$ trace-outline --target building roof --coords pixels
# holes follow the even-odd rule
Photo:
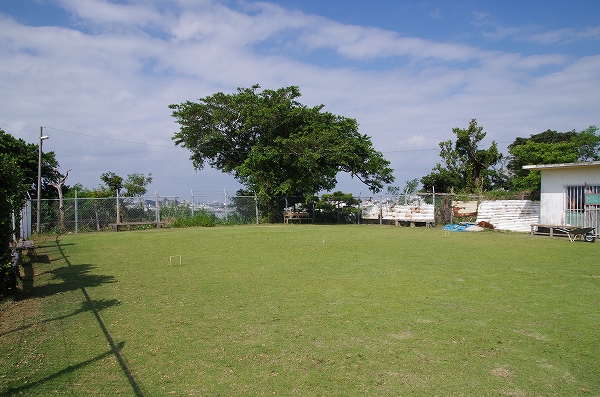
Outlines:
[[[526,165],[522,167],[523,169],[534,170],[562,169],[569,168],[593,167],[600,167],[600,161],[591,161],[589,162],[566,163],[550,164],[530,165]]]

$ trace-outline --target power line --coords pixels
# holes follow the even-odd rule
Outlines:
[[[114,141],[124,143],[134,144],[141,145],[159,147],[172,149],[175,148],[179,148],[179,146],[169,146],[153,144],[141,142],[128,141],[112,138],[93,135],[76,132],[50,127],[45,126],[44,128],[52,130],[59,131],[71,134],[87,137],[98,139]],[[437,148],[433,148],[429,149],[418,149],[406,150],[386,151],[381,153],[391,153],[412,152],[427,151],[440,150]],[[284,154],[293,154],[291,153],[281,153]]]
[[[44,127],[44,128],[68,133],[71,134],[83,136],[92,138],[99,139],[114,141],[124,143],[134,144],[141,145],[158,147],[174,149],[172,148],[179,148],[176,146],[170,146],[160,145],[142,142],[138,142],[122,140],[113,138],[97,136],[93,135],[80,133],[61,129],[50,127]]]
[[[383,151],[380,153],[395,153],[412,152],[416,152],[433,151],[437,151],[440,149],[438,148],[433,148],[429,149],[419,149],[401,150]]]
[[[45,129],[49,129],[57,131],[65,132],[71,134],[93,138],[98,139],[114,141],[124,143],[157,147],[173,149],[179,148],[179,146],[169,146],[140,142],[129,141],[112,138],[80,133],[61,129],[50,127],[43,126]],[[407,153],[416,152],[437,151],[441,149],[439,148],[419,149],[393,150],[385,151],[381,151],[381,153]],[[509,142],[496,142],[499,143],[511,143]],[[294,154],[292,153],[280,153],[283,154]]]

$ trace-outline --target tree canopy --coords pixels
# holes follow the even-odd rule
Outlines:
[[[12,255],[9,244],[13,239],[12,215],[22,207],[28,187],[23,181],[23,173],[14,158],[5,153],[0,153],[0,197],[2,197],[0,202],[0,299],[13,291],[16,287],[17,275],[16,270],[11,264]]]
[[[440,142],[440,153],[443,163],[437,163],[431,173],[421,178],[424,190],[432,190],[434,187],[436,192],[447,192],[454,190],[458,192],[479,193],[494,186],[500,177],[500,173],[492,167],[501,161],[502,155],[498,150],[496,142],[494,140],[488,149],[480,149],[479,145],[486,135],[482,127],[477,125],[476,119],[472,119],[467,129],[453,128],[452,132],[457,136],[454,145],[451,140]]]
[[[600,161],[600,137],[597,133],[598,129],[596,126],[591,126],[586,129],[578,132],[574,130],[566,132],[560,132],[549,130],[538,134],[534,134],[527,138],[518,137],[508,146],[509,160],[507,165],[511,190],[530,190],[535,191],[540,189],[541,179],[539,171],[524,170],[522,166],[533,164],[547,164],[568,163],[582,161]]]
[[[22,139],[17,139],[0,128],[0,153],[7,155],[15,161],[15,166],[21,171],[23,183],[27,185],[29,193],[33,198],[36,194],[37,188],[38,160],[38,144],[27,143]],[[42,198],[56,198],[56,191],[50,184],[63,176],[58,171],[59,164],[56,159],[54,151],[42,152],[42,165],[41,169],[42,183]]]
[[[107,197],[115,195],[117,193],[121,196],[121,191],[124,187],[125,191],[122,195],[126,197],[140,197],[147,193],[147,185],[151,183],[153,179],[151,172],[147,177],[143,174],[138,173],[128,174],[126,180],[113,172],[109,171],[102,174],[100,179],[106,185],[92,191],[92,196],[97,197]]]
[[[38,145],[26,143],[23,139],[17,139],[0,128],[0,261],[0,297],[5,296],[16,288],[17,269],[13,267],[11,262],[12,254],[8,244],[13,240],[13,232],[12,219],[13,213],[18,221],[19,211],[25,202],[27,191],[34,197],[37,187],[38,161]],[[43,153],[42,162],[42,193],[44,197],[55,197],[55,191],[49,184],[54,182],[60,175],[57,170],[58,165],[53,152]]]
[[[522,166],[533,164],[550,164],[600,160],[600,137],[597,126],[591,126],[581,131],[558,132],[553,130],[548,130],[538,134],[533,134],[529,138],[517,137],[508,147],[508,156],[504,157],[498,151],[496,143],[493,141],[489,149],[481,150],[478,146],[486,134],[473,118],[467,130],[456,128],[452,129],[457,137],[454,146],[451,140],[440,142],[442,163],[437,163],[431,173],[420,179],[425,191],[435,188],[436,192],[448,192],[452,190],[457,192],[478,193],[494,189],[518,192],[540,192],[541,178],[539,171],[524,170]],[[505,164],[506,169],[501,170],[493,167]]]
[[[123,187],[123,178],[117,175],[113,172],[109,171],[110,172],[103,173],[100,178],[104,183],[110,192],[114,194],[120,194],[120,192]]]
[[[125,195],[129,197],[140,197],[144,196],[147,192],[147,185],[151,183],[153,179],[151,172],[147,177],[143,174],[137,173],[132,174],[128,174],[127,178],[123,184],[123,186],[126,190]]]
[[[341,191],[337,191],[329,194],[323,194],[320,199],[316,200],[315,207],[318,210],[317,215],[317,219],[322,222],[335,223],[355,223],[358,215],[360,200],[355,197],[350,193],[344,193]]]
[[[248,88],[239,88],[235,94],[218,93],[202,98],[197,102],[186,102],[169,106],[173,111],[173,116],[180,125],[180,130],[173,135],[174,143],[190,150],[193,166],[200,171],[206,164],[223,172],[231,174],[248,189],[265,201],[277,196],[312,197],[321,190],[330,191],[336,186],[338,173],[345,172],[365,183],[372,192],[377,192],[394,180],[388,161],[373,146],[369,137],[358,132],[357,120],[322,111],[323,105],[308,107],[296,101],[301,95],[298,87],[293,86],[272,90],[259,90],[259,85]],[[271,208],[271,216],[277,209]]]

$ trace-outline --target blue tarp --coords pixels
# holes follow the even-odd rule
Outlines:
[[[467,227],[472,226],[477,224],[475,223],[463,223],[459,224],[454,224],[444,225],[443,230],[460,232],[461,231],[466,231]]]

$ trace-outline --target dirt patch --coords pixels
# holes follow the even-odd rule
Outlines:
[[[412,337],[412,333],[410,331],[406,330],[398,333],[392,334],[390,335],[394,338],[399,339],[407,339]]]
[[[503,396],[516,397],[525,397],[525,395],[526,395],[524,391],[517,389],[513,390],[502,390],[502,394]]]
[[[504,367],[498,367],[491,370],[490,373],[495,376],[501,378],[506,378],[506,379],[514,377],[514,373],[508,369]]]

